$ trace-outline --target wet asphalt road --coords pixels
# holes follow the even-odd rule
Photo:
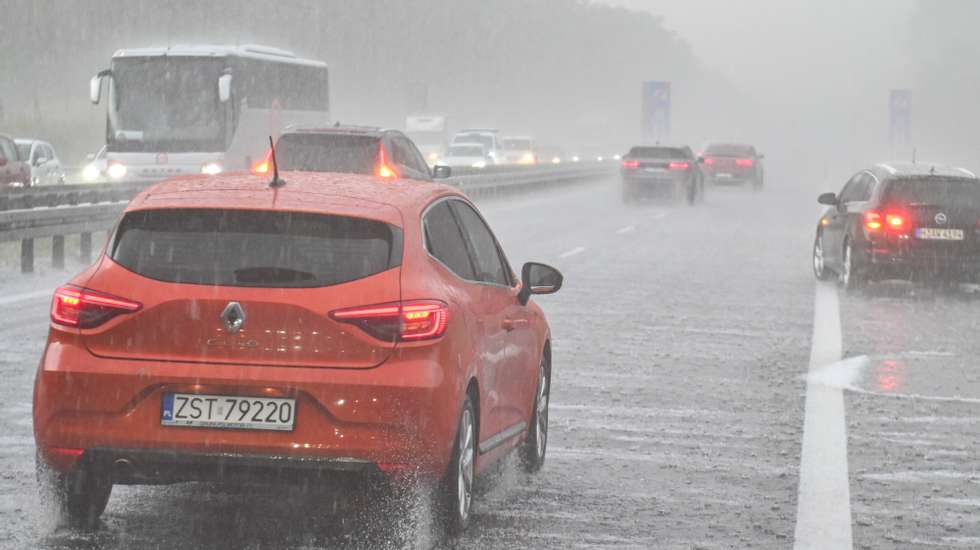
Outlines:
[[[745,189],[711,189],[706,203],[693,207],[660,204],[622,205],[616,184],[598,183],[570,189],[488,201],[481,205],[515,267],[530,259],[550,263],[564,271],[567,283],[559,294],[538,299],[548,313],[554,335],[554,366],[548,462],[540,475],[526,476],[511,463],[483,485],[469,531],[450,548],[788,548],[793,546],[807,367],[812,332],[814,283],[809,266],[816,192],[776,187],[756,195]],[[885,284],[873,291],[840,297],[845,355],[871,358],[845,392],[854,544],[858,548],[973,547],[980,545],[980,477],[976,465],[980,415],[978,301],[953,293]],[[338,516],[327,513],[324,496],[285,487],[233,488],[200,484],[161,487],[116,487],[100,528],[90,533],[55,527],[35,497],[30,409],[33,374],[46,333],[48,297],[39,296],[1,303],[0,341],[0,548],[408,548],[434,545],[425,505],[392,514],[363,509]],[[46,272],[32,278],[0,272],[0,287],[9,298],[53,288],[67,275]],[[362,518],[389,528],[363,529]]]

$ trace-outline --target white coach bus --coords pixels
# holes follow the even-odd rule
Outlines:
[[[107,104],[106,149],[103,178],[110,181],[152,181],[180,174],[208,174],[249,169],[262,160],[269,147],[268,137],[277,138],[284,127],[294,124],[327,124],[329,120],[329,82],[327,65],[323,62],[299,58],[291,52],[262,46],[222,46],[195,45],[164,48],[122,49],[113,54],[110,68],[93,77],[90,84],[90,100],[97,105],[105,94]]]

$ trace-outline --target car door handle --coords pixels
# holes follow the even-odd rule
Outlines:
[[[528,320],[521,318],[507,318],[502,321],[502,326],[504,330],[509,331],[528,325]]]

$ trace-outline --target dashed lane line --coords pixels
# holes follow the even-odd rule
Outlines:
[[[847,439],[843,391],[839,385],[823,383],[819,377],[807,376],[807,383],[794,550],[849,550],[853,549],[847,454]],[[837,288],[833,284],[819,283],[816,288],[814,307],[814,324],[809,369],[811,373],[818,372],[839,361],[842,353],[842,336]]]
[[[616,230],[616,235],[617,234],[621,235],[629,233],[635,230],[635,226],[633,225],[628,225],[626,226],[619,228],[621,229]]]
[[[576,247],[561,254],[560,254],[559,258],[568,258],[579,254],[585,251],[587,249],[584,247]]]

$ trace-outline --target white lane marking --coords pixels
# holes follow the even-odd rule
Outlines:
[[[667,214],[666,212],[660,212],[651,216],[649,219],[655,220],[659,220],[664,218],[668,215]]]
[[[898,393],[886,392],[877,392],[855,387],[847,387],[846,390],[856,393],[881,397],[890,397],[900,399],[906,399],[923,401],[944,402],[967,404],[980,404],[980,398],[975,398],[955,396],[936,396],[917,394]]]
[[[629,233],[635,230],[635,226],[633,225],[629,225],[627,226],[621,227],[620,229],[616,230],[616,234],[622,235],[628,233]]]
[[[819,380],[808,379],[807,383],[797,516],[793,549],[849,550],[853,549],[847,455],[847,439],[842,388],[822,384]],[[842,339],[837,288],[830,284],[817,284],[814,305],[814,323],[809,370],[813,372],[838,362],[842,352]]]
[[[54,294],[54,289],[42,290],[19,294],[0,298],[0,305],[7,305],[20,302],[43,297],[50,297]]]
[[[581,253],[587,249],[584,247],[577,247],[563,253],[558,257],[562,258],[566,258],[574,256]]]

